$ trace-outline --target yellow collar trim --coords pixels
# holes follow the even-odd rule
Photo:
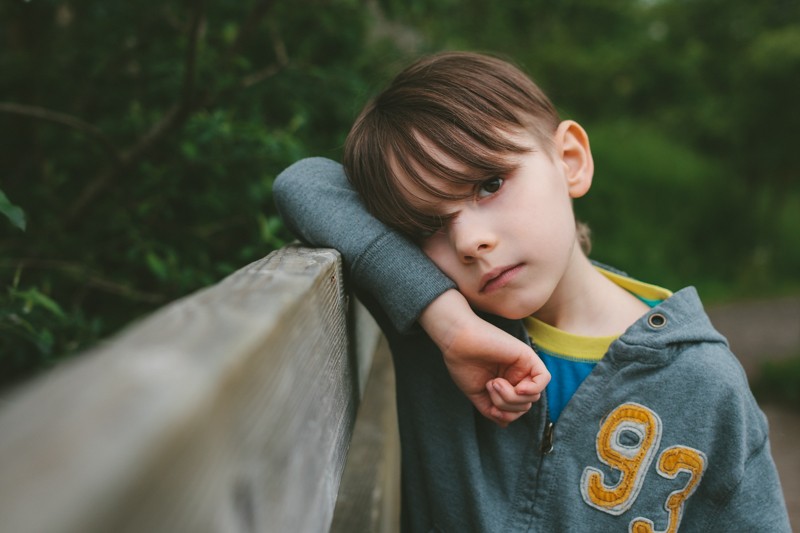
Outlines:
[[[547,324],[531,316],[525,319],[525,325],[535,345],[545,351],[561,356],[566,356],[577,360],[596,361],[600,360],[607,351],[611,343],[619,337],[619,335],[596,337],[581,336],[563,331]]]
[[[653,301],[659,301],[667,299],[673,295],[672,291],[655,285],[650,284],[622,275],[610,271],[596,266],[598,271],[619,286],[624,289],[643,299]]]
[[[587,361],[598,361],[604,356],[612,342],[617,339],[619,335],[596,337],[591,337],[572,334],[556,328],[541,321],[531,316],[525,319],[526,330],[536,345],[543,350],[564,357]],[[622,288],[647,301],[658,301],[668,299],[673,293],[667,289],[630,278],[599,267],[595,267],[606,277]]]

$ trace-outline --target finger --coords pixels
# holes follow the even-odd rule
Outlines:
[[[522,380],[516,385],[514,386],[514,390],[517,395],[521,397],[525,397],[529,399],[529,401],[535,402],[539,400],[549,380],[543,383],[541,381],[536,381],[530,375]]]
[[[504,428],[506,427],[524,413],[513,413],[501,411],[491,403],[488,393],[484,393],[480,395],[473,395],[471,398],[473,404],[482,415],[499,426]]]
[[[491,407],[490,416],[489,418],[499,426],[503,429],[526,413],[523,412],[515,412],[503,411],[495,407]]]
[[[513,385],[515,385],[528,376],[532,375],[534,364],[538,359],[534,351],[528,346],[515,338],[511,338],[512,343],[506,349],[510,355],[507,365],[503,374],[506,379]]]
[[[505,380],[501,379],[495,379],[487,383],[487,390],[494,406],[502,411],[517,412],[526,412],[531,408],[532,402],[527,397],[516,394],[513,387]]]
[[[517,391],[521,393],[541,393],[552,378],[547,368],[539,357],[534,351],[530,350],[529,354],[526,354],[526,362],[519,362],[512,366],[507,367],[502,371],[502,375],[515,387],[527,381],[528,385]],[[527,369],[527,373],[520,376],[522,369]]]
[[[490,326],[491,330],[482,332],[491,342],[486,344],[481,357],[499,364],[504,368],[503,376],[514,385],[527,376],[531,375],[534,364],[541,362],[531,347],[522,341],[495,326]]]
[[[531,377],[527,377],[515,386],[513,386],[506,380],[502,378],[497,378],[492,380],[493,386],[500,387],[497,391],[503,398],[507,402],[517,404],[533,403],[539,400],[541,396],[541,392],[538,385],[532,382]]]
[[[537,386],[538,392],[542,392],[550,381],[551,379],[551,375],[544,363],[537,355],[532,365],[530,377],[532,382]]]

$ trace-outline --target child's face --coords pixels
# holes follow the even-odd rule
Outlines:
[[[576,243],[576,231],[571,199],[586,192],[574,183],[575,163],[557,136],[569,132],[563,123],[556,135],[554,152],[550,154],[540,147],[532,135],[522,133],[521,141],[533,150],[524,153],[510,155],[518,165],[515,171],[478,184],[470,197],[456,201],[443,201],[425,197],[425,193],[414,191],[426,205],[434,206],[440,214],[458,213],[444,227],[421,242],[422,249],[455,283],[470,303],[478,309],[508,318],[516,319],[531,315],[541,309],[555,294],[580,250]],[[472,185],[459,185],[459,192]],[[447,164],[447,158],[443,156],[440,161]]]

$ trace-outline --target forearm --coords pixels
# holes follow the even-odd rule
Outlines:
[[[403,331],[411,327],[425,308],[442,293],[454,287],[454,283],[438,269],[416,245],[369,214],[347,179],[340,164],[324,158],[310,158],[299,161],[282,172],[274,182],[273,193],[279,212],[290,230],[303,240],[313,245],[335,248],[341,252],[353,283],[376,298],[397,329]]]

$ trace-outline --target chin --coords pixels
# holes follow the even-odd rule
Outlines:
[[[539,311],[544,304],[539,298],[528,298],[524,300],[520,298],[506,299],[502,301],[497,301],[481,302],[472,300],[468,297],[467,299],[474,309],[509,320],[518,320],[526,318]],[[513,306],[503,302],[514,301]]]
[[[533,310],[529,312],[521,311],[523,312],[505,313],[499,316],[512,320],[520,320],[528,317],[534,314],[536,310]]]
[[[481,311],[510,320],[518,320],[526,318],[534,314],[539,308],[515,307],[517,308],[509,309],[505,308],[501,309],[492,308],[494,309],[479,308]]]

